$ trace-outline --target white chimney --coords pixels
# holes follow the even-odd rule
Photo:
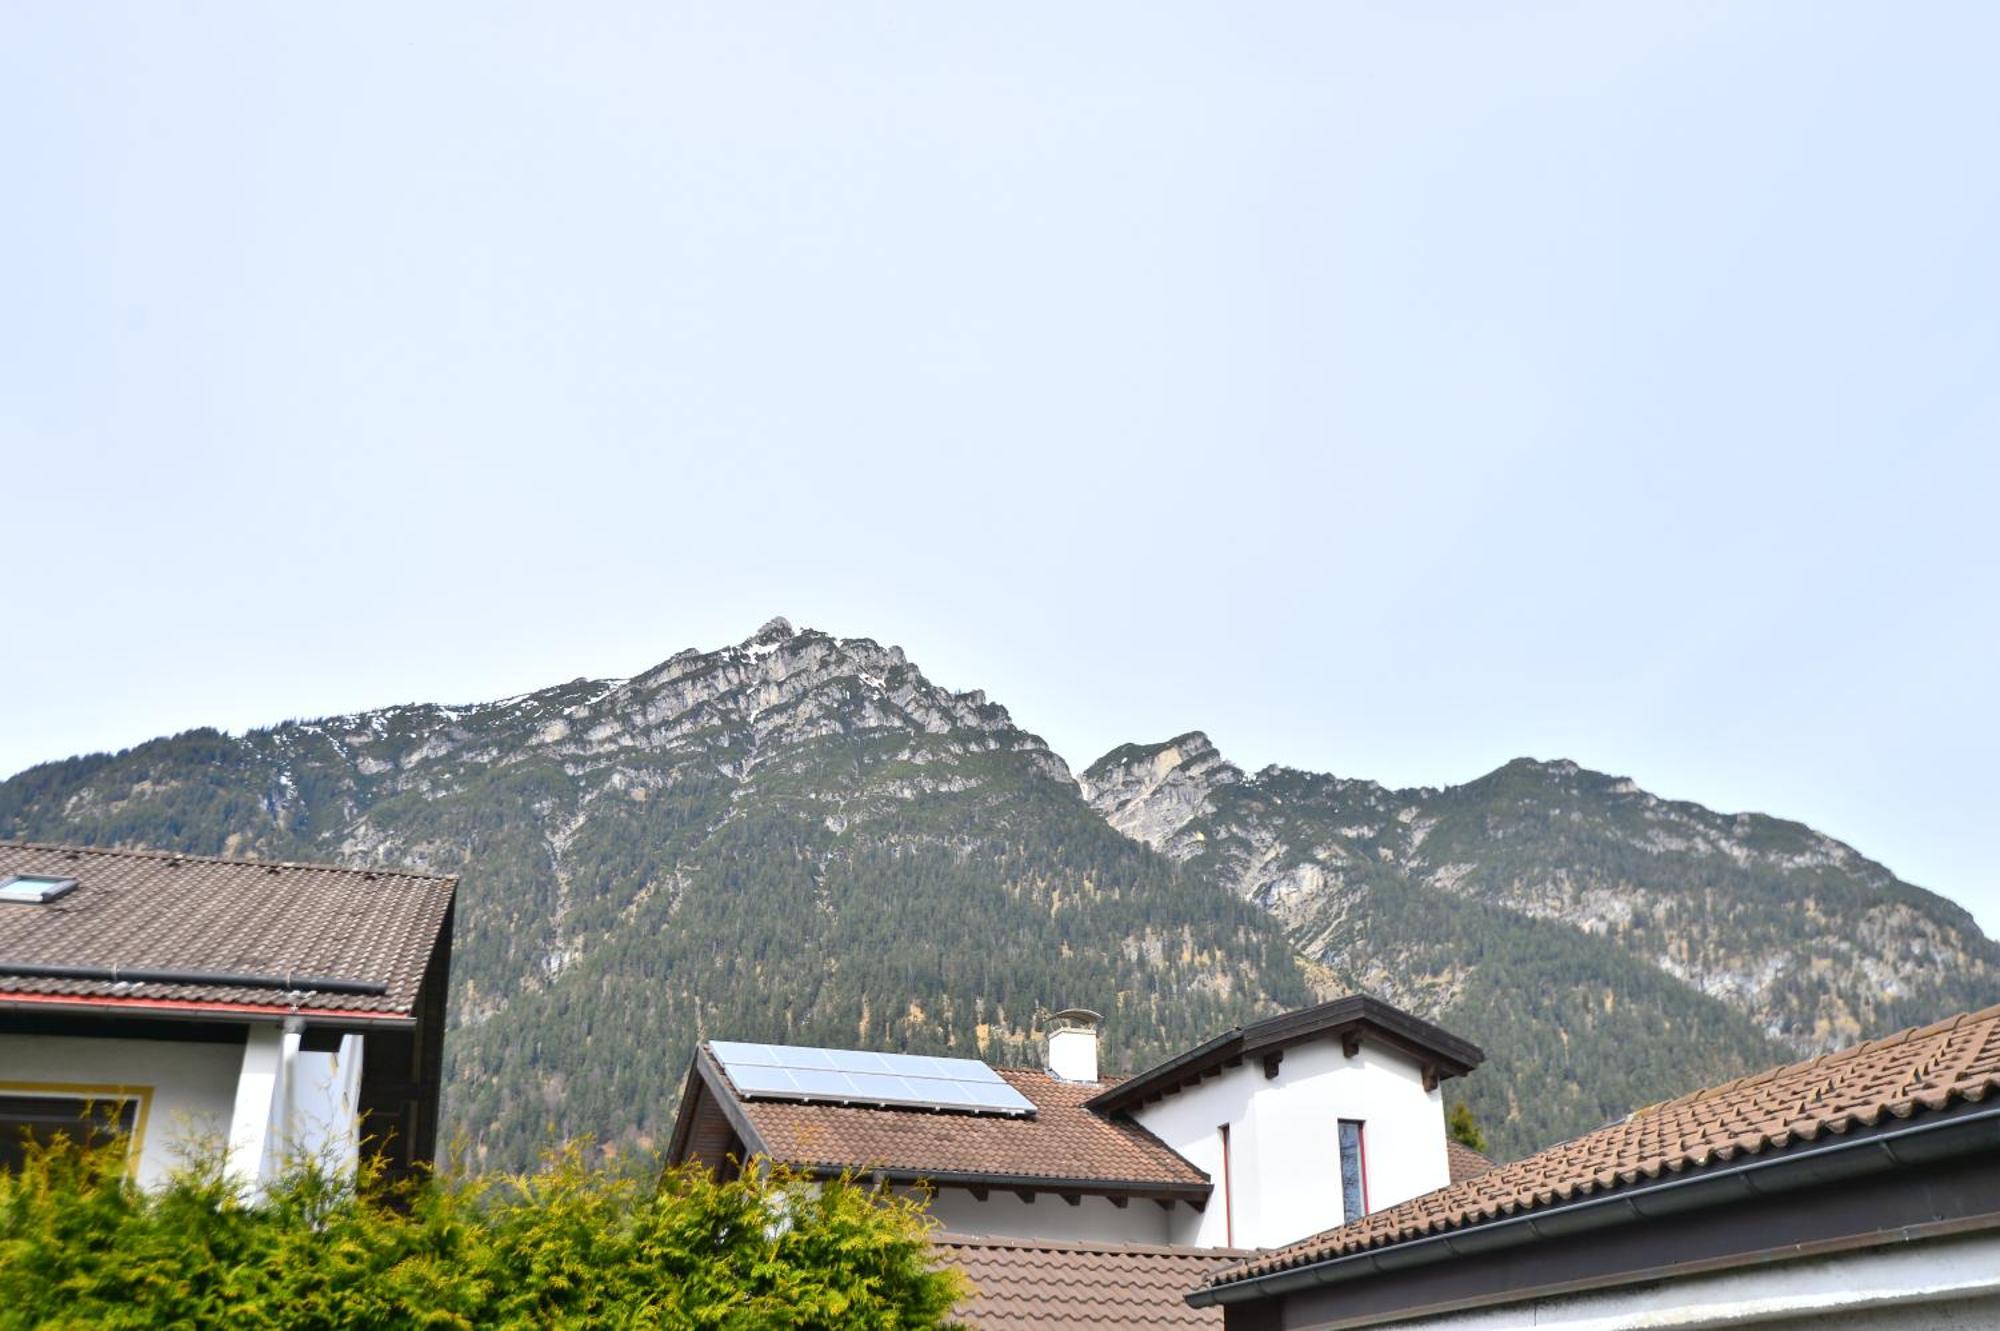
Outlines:
[[[1053,1076],[1064,1081],[1093,1084],[1098,1081],[1098,1024],[1103,1020],[1099,1013],[1074,1007],[1054,1014],[1048,1039],[1048,1069]]]

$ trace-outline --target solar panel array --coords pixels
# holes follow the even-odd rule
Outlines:
[[[810,1102],[924,1108],[1012,1116],[1033,1114],[1036,1106],[980,1060],[711,1040],[708,1047],[740,1094],[749,1099],[786,1099]]]

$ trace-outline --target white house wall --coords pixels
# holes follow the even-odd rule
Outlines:
[[[285,1036],[277,1024],[269,1023],[250,1027],[243,1045],[228,1135],[227,1169],[239,1185],[255,1188],[275,1173],[282,1153],[283,1121],[281,1112],[287,1054],[296,1049],[298,1036]]]
[[[244,1044],[0,1034],[0,1093],[83,1095],[87,1089],[107,1099],[122,1090],[136,1102],[137,1180],[153,1187],[194,1152],[229,1146],[231,1168],[252,1186],[270,1179],[289,1159],[310,1154],[337,1171],[351,1171],[359,1155],[356,1127],[363,1039],[347,1035],[336,1052],[307,1052],[298,1048],[300,1039],[271,1024],[254,1027]]]
[[[1040,1194],[1032,1204],[1022,1201],[1016,1193],[994,1189],[983,1202],[963,1188],[941,1188],[931,1203],[929,1213],[946,1231],[971,1235],[1160,1244],[1170,1240],[1169,1214],[1152,1201],[1136,1197],[1121,1209],[1104,1197],[1084,1196],[1074,1207],[1056,1195]],[[1185,1203],[1175,1203],[1174,1212],[1184,1215],[1192,1213]]]
[[[287,1072],[283,1111],[288,1117],[286,1147],[296,1157],[313,1158],[338,1174],[352,1172],[359,1159],[358,1115],[364,1037],[351,1033],[343,1037],[338,1050],[325,1052],[293,1051]]]
[[[288,1168],[310,1160],[337,1172],[351,1171],[358,1157],[357,1115],[363,1036],[345,1035],[337,1051],[311,1052],[302,1049],[302,1035],[268,1023],[251,1026],[243,1049],[230,1136],[229,1168],[241,1183],[254,1188],[274,1178]]]
[[[1365,1176],[1370,1210],[1378,1210],[1449,1183],[1442,1093],[1424,1090],[1421,1067],[1400,1053],[1365,1040],[1357,1054],[1348,1058],[1338,1037],[1287,1047],[1276,1078],[1267,1078],[1257,1057],[1133,1112],[1137,1121],[1211,1177],[1217,1192],[1204,1213],[1177,1207],[1170,1226],[1172,1242],[1220,1247],[1230,1242],[1218,1126],[1230,1126],[1234,1246],[1265,1247],[1289,1242],[1343,1223],[1337,1124],[1343,1118],[1364,1123]]]
[[[90,1087],[127,1088],[138,1101],[144,1124],[138,1143],[137,1179],[144,1185],[156,1185],[192,1148],[220,1143],[229,1127],[243,1054],[242,1045],[189,1042],[0,1034],[0,1090],[55,1094],[47,1088]]]

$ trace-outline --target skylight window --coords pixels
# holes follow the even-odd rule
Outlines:
[[[61,896],[77,887],[77,879],[34,875],[12,875],[0,881],[0,901],[24,904],[44,904]]]

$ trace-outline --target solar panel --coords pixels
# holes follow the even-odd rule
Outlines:
[[[744,1098],[925,1108],[1013,1116],[1034,1114],[1036,1106],[980,1060],[711,1040],[708,1047]]]

